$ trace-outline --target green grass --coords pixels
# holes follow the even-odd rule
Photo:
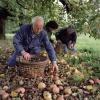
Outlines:
[[[98,55],[99,54],[100,56],[100,39],[94,39],[93,37],[89,37],[89,35],[79,35],[77,39],[77,41],[76,48],[81,51],[84,50],[84,51],[88,50],[86,51],[91,51],[97,54]],[[14,34],[6,34],[7,39],[11,39],[12,38]]]
[[[82,34],[78,36],[77,41],[76,48],[79,50],[84,50],[91,51],[97,53],[99,53],[100,55],[100,39],[94,39],[93,37],[89,37],[88,33],[87,35],[85,35]],[[54,35],[52,35],[52,38],[55,39]]]
[[[86,35],[81,35],[77,38],[77,42],[76,46],[78,50],[88,50],[100,55],[100,39],[96,39],[96,41],[92,36],[91,39],[88,35],[84,36]]]

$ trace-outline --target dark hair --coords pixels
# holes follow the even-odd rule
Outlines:
[[[49,28],[56,29],[58,28],[58,25],[56,21],[52,20],[52,21],[47,22],[45,26],[47,27],[45,28]]]

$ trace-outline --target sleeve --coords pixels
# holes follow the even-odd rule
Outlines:
[[[72,37],[72,41],[76,43],[77,36],[75,32],[74,32]]]
[[[46,32],[44,32],[43,41],[43,43],[48,54],[49,58],[50,59],[52,63],[56,63],[56,54],[54,49],[52,45],[49,40]]]
[[[13,44],[16,51],[20,53],[23,51],[24,51],[23,44],[22,45],[23,39],[23,37],[24,31],[22,26],[16,33],[13,39]]]
[[[76,42],[77,36],[75,32],[74,32],[71,37],[72,39],[71,40],[74,45]]]

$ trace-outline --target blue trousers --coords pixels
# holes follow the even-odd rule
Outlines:
[[[16,64],[16,59],[18,55],[22,55],[21,54],[15,51],[8,60],[7,63],[8,66],[15,66]]]

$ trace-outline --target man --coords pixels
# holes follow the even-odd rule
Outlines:
[[[60,29],[60,31],[58,31],[57,35],[56,33],[56,38],[58,42],[62,42],[64,45],[63,44],[64,52],[65,53],[67,53],[68,49],[72,51],[73,53],[76,52],[75,46],[77,37],[75,30],[73,26],[71,26],[64,28]]]
[[[52,71],[56,70],[57,72],[58,68],[56,61],[56,55],[54,49],[49,40],[47,34],[45,30],[43,30],[44,22],[43,18],[39,16],[37,16],[32,19],[32,24],[24,25],[21,26],[21,27],[16,33],[13,39],[13,43],[15,50],[15,51],[12,56],[8,59],[7,65],[11,67],[11,66],[15,66],[16,64],[16,58],[18,55],[22,55],[23,56],[25,60],[27,60],[31,59],[31,54],[39,54],[41,50],[40,49],[41,44],[43,43],[50,59],[52,64]]]
[[[45,26],[45,30],[46,30],[50,41],[53,45],[54,41],[51,37],[52,36],[52,32],[56,30],[57,28],[58,30],[58,25],[56,21],[52,20],[48,22],[47,22]]]

